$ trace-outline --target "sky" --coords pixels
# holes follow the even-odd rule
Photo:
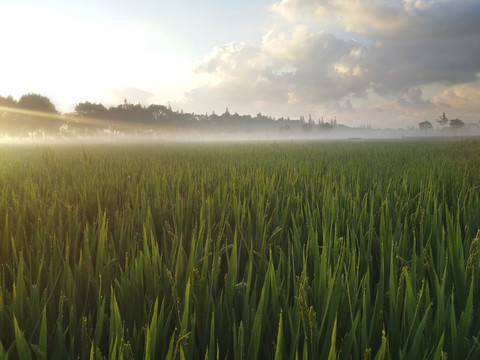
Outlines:
[[[428,120],[436,127],[436,119],[444,112],[451,118],[459,118],[468,123],[479,123],[480,116],[480,0],[470,0],[179,0],[173,1],[159,0],[94,0],[72,1],[50,0],[1,0],[0,5],[0,95],[18,98],[25,93],[38,93],[49,97],[61,112],[71,112],[77,103],[87,101],[101,103],[107,106],[121,104],[126,98],[130,103],[171,105],[173,109],[199,113],[223,113],[227,107],[231,113],[298,118],[311,114],[314,119],[336,117],[337,122],[350,126],[371,125],[378,128],[407,128]]]

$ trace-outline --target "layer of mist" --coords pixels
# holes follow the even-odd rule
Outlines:
[[[132,104],[125,100],[123,104],[107,108],[100,104],[86,102],[77,104],[73,113],[60,114],[48,98],[37,94],[26,94],[17,101],[11,97],[0,97],[0,143],[75,142],[126,142],[159,141],[165,142],[190,141],[222,142],[227,141],[288,141],[353,140],[419,138],[480,137],[480,123],[466,124],[460,119],[448,119],[444,113],[437,120],[437,129],[428,121],[419,122],[418,127],[403,129],[377,129],[370,126],[351,127],[338,123],[336,117],[325,121],[323,117],[316,119],[309,115],[307,120],[303,115],[297,119],[283,118],[275,118],[259,113],[255,116],[230,113],[228,107],[223,114],[198,114],[172,110],[170,106],[156,105],[145,106]]]

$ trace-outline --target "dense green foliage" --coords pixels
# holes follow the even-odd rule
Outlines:
[[[0,148],[0,359],[97,358],[274,359],[474,359],[480,357],[480,241],[480,141],[398,142],[359,143],[304,143],[197,145],[81,145],[41,147],[4,146]]]

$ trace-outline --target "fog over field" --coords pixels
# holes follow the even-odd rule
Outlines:
[[[259,113],[254,116],[231,113],[227,107],[221,115],[214,113],[198,114],[175,110],[168,106],[153,104],[147,107],[140,104],[131,104],[125,99],[123,104],[106,108],[102,103],[79,102],[72,113],[60,113],[48,97],[37,94],[25,94],[18,101],[12,97],[0,97],[0,142],[6,143],[17,142],[27,143],[83,141],[94,142],[191,141],[301,141],[350,139],[348,140],[407,138],[460,138],[480,136],[480,123],[467,123],[457,118],[448,118],[444,112],[434,122],[424,121],[413,127],[393,129],[389,128],[375,128],[368,124],[355,127],[350,127],[338,122],[336,116],[327,121],[323,116],[315,120],[311,114],[294,119],[287,117],[276,118]]]

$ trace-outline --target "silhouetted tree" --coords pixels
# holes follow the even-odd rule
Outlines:
[[[22,109],[34,111],[38,111],[50,113],[57,113],[55,106],[50,100],[49,98],[35,93],[31,93],[22,96],[18,102],[18,107]]]
[[[107,109],[101,103],[97,104],[95,103],[91,103],[87,101],[87,102],[77,104],[75,107],[75,114],[79,116],[94,118],[103,118],[105,117],[107,113]]]
[[[448,123],[449,121],[444,112],[443,112],[441,116],[436,120],[442,127],[442,136],[444,133],[444,128]]]
[[[171,109],[163,105],[161,105],[151,104],[147,109],[152,115],[155,122],[156,123],[160,125],[164,125],[168,124],[171,119],[172,112]]]
[[[12,96],[5,97],[1,96],[0,97],[0,107],[10,108],[14,108],[17,106],[17,102],[14,100]],[[6,111],[6,109],[0,109],[0,120],[2,119],[7,120],[10,116],[10,112]],[[1,129],[5,128],[7,124],[3,121],[2,124]]]
[[[425,133],[425,137],[427,134],[427,130],[432,129],[433,127],[430,121],[424,121],[419,123],[419,129],[424,131]]]
[[[153,113],[141,105],[140,104],[134,105],[125,101],[124,100],[124,104],[113,107],[108,108],[108,118],[113,121],[117,121],[126,123],[139,124],[153,124],[155,119]]]
[[[463,128],[464,124],[465,123],[461,120],[456,118],[450,120],[450,128],[454,130],[455,134],[455,137],[457,134],[457,130]]]
[[[318,130],[323,133],[325,134],[325,139],[326,137],[328,132],[333,129],[333,124],[328,122],[325,122],[323,116],[319,119],[318,128]]]
[[[305,120],[303,116],[301,117],[302,123],[302,132],[303,130],[306,134],[307,132],[307,139],[309,139],[309,133],[312,131],[314,123],[311,117],[311,115],[309,115],[309,119],[308,122],[305,122]]]
[[[12,123],[15,128],[15,132],[19,134],[24,134],[37,132],[39,131],[43,133],[47,132],[51,134],[58,131],[60,127],[65,123],[56,116],[57,112],[55,106],[48,97],[34,93],[30,93],[22,96],[19,100],[17,106],[19,109],[31,111],[33,113],[23,114],[16,114]]]
[[[13,108],[17,106],[17,103],[13,97],[11,96],[6,97],[0,96],[0,106]]]
[[[320,123],[318,126],[319,131],[325,131],[332,130],[333,129],[333,125],[330,123],[326,122],[324,123]]]
[[[285,119],[282,118],[278,120],[281,125],[280,126],[279,130],[280,134],[284,135],[284,138],[286,141],[287,137],[287,133],[291,132],[292,129],[291,128],[290,121],[285,120]]]
[[[6,109],[2,109],[1,107],[8,108],[14,108],[17,106],[17,102],[10,96],[6,97],[0,96],[0,132],[3,133],[7,133],[11,132],[12,123],[12,119],[15,114],[13,114]]]

